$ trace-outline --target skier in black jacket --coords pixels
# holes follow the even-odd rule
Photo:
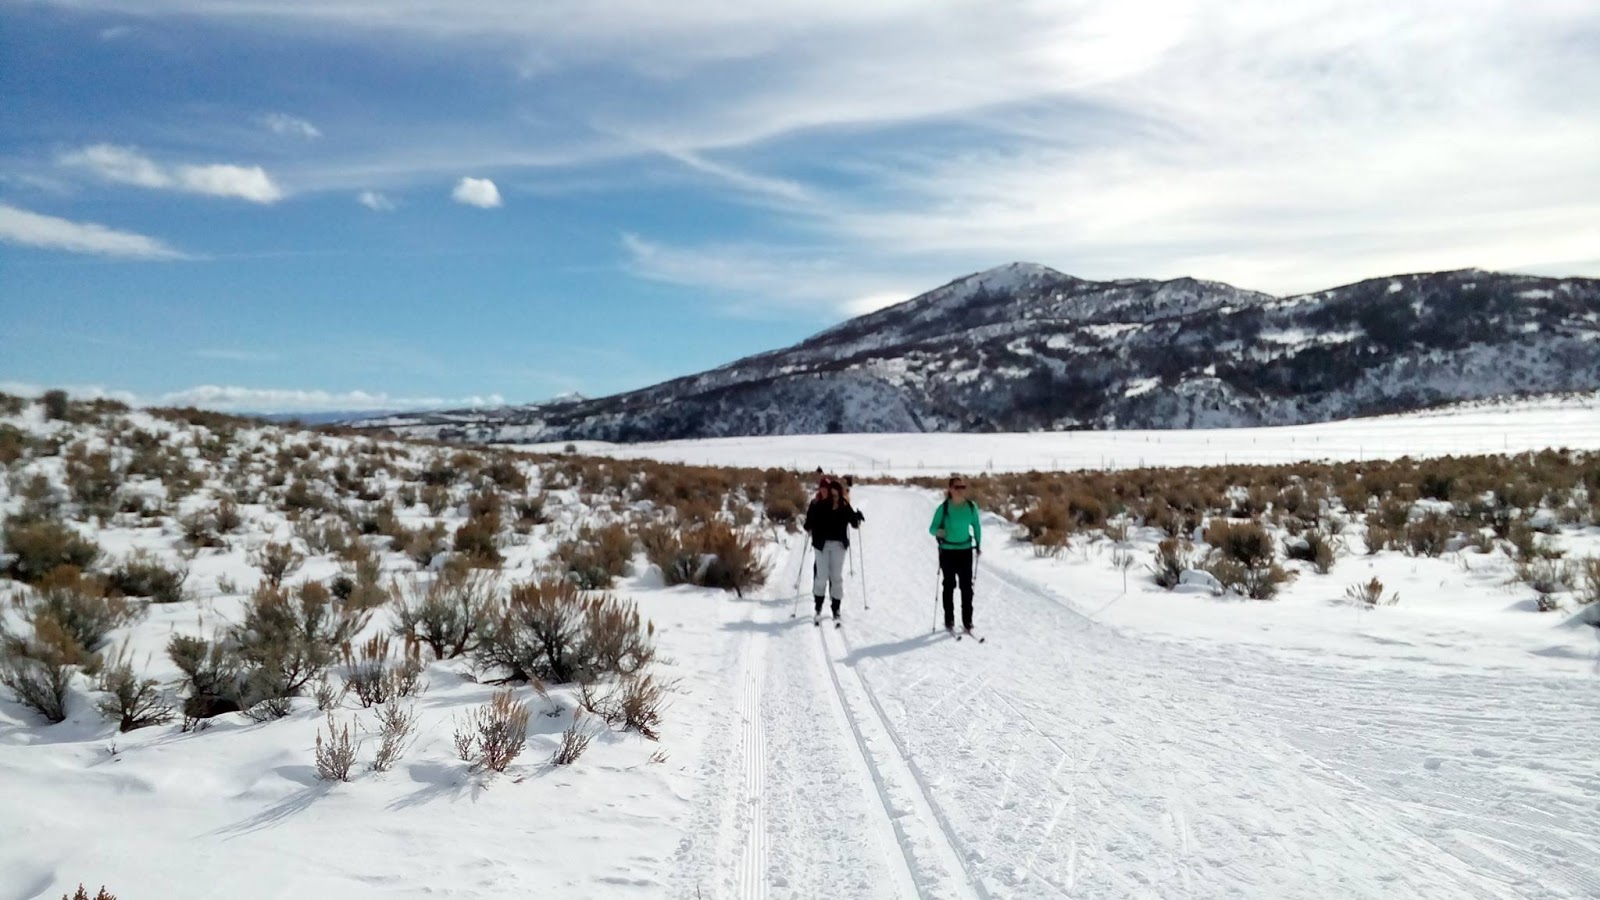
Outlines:
[[[813,593],[814,599],[814,624],[820,624],[824,597],[831,597],[831,609],[836,625],[840,622],[844,585],[843,572],[849,545],[849,527],[859,527],[865,517],[849,504],[844,487],[838,479],[829,477],[823,481],[819,495],[809,506],[804,521],[804,529],[809,535],[815,551]]]

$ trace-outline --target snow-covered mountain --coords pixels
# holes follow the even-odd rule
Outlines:
[[[1505,395],[1600,388],[1600,279],[1559,279],[1471,270],[1395,276],[1284,298],[1197,279],[1086,281],[1035,264],[1015,263],[965,277],[906,302],[842,323],[796,345],[634,392],[596,399],[570,398],[524,407],[401,415],[364,420],[361,425],[442,438],[497,441],[650,440],[768,434],[949,431],[984,432],[1104,428],[1188,428],[1298,424]]]

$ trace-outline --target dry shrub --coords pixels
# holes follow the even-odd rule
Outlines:
[[[88,569],[100,556],[100,549],[93,541],[82,537],[68,525],[50,519],[28,522],[14,516],[7,519],[4,528],[4,549],[13,557],[5,573],[18,581],[33,584],[60,567],[67,566],[82,570]]]
[[[537,580],[513,586],[476,651],[478,664],[504,672],[505,680],[563,682],[592,679],[608,673],[637,671],[653,657],[653,626],[641,622],[633,604],[605,595],[585,598],[572,583],[563,580]]]
[[[244,708],[245,691],[244,662],[224,642],[211,642],[190,636],[178,635],[170,639],[167,648],[168,657],[184,675],[188,694],[182,707],[187,720],[204,720],[223,713],[238,711]]]
[[[436,517],[444,514],[450,507],[452,503],[449,488],[429,483],[422,489],[420,497],[422,503],[428,510],[429,514]]]
[[[1193,547],[1188,542],[1173,538],[1168,538],[1159,542],[1152,567],[1155,583],[1160,587],[1170,590],[1180,585],[1182,573],[1194,567]]]
[[[146,551],[140,550],[131,555],[106,575],[110,588],[127,596],[147,597],[154,603],[175,603],[187,599],[183,590],[189,574],[188,567],[168,567]]]
[[[316,738],[315,765],[318,776],[321,780],[348,782],[359,752],[359,744],[352,741],[348,723],[341,728],[334,721],[333,715],[330,711],[327,716],[328,737],[325,742],[320,727]]]
[[[1373,577],[1368,582],[1353,584],[1345,591],[1345,596],[1354,603],[1363,604],[1369,607],[1374,607],[1380,605],[1393,605],[1399,602],[1399,595],[1395,593],[1384,596],[1385,586],[1378,577]]]
[[[124,655],[120,655],[105,669],[100,678],[98,689],[109,694],[96,705],[98,709],[105,717],[118,721],[119,731],[124,732],[167,723],[174,717],[174,709],[166,699],[155,679],[139,678]]]
[[[16,700],[39,714],[51,724],[62,722],[66,717],[66,702],[72,675],[72,667],[61,661],[46,661],[24,655],[14,655],[8,652],[0,662],[0,683],[11,691]]]
[[[227,543],[218,532],[215,514],[204,511],[196,511],[178,520],[185,544],[193,549],[210,548],[226,548]]]
[[[136,621],[144,615],[144,608],[117,597],[106,597],[102,584],[83,577],[76,569],[63,567],[54,571],[36,586],[36,597],[26,608],[25,617],[34,630],[36,643],[42,643],[54,648],[53,652],[67,663],[94,666],[88,659],[105,644],[111,631]]]
[[[495,693],[491,701],[474,711],[469,717],[465,727],[457,727],[454,743],[461,758],[470,762],[472,771],[503,772],[521,753],[525,747],[530,711],[526,704],[516,700],[513,691],[508,688]]]
[[[680,529],[662,524],[648,526],[640,532],[640,540],[648,559],[660,568],[668,585],[688,584],[734,591],[741,597],[744,590],[760,586],[766,580],[766,571],[759,558],[757,539],[751,535],[742,535],[725,522],[714,520],[688,529]]]
[[[615,523],[596,529],[583,527],[574,538],[560,543],[553,555],[580,588],[587,590],[599,590],[611,588],[616,579],[629,573],[633,552],[633,538],[621,523]]]
[[[416,732],[417,718],[414,708],[390,704],[376,712],[380,745],[370,768],[376,772],[387,772],[402,756],[414,740]]]
[[[336,554],[344,554],[354,540],[345,524],[337,520],[322,520],[305,517],[296,523],[293,530],[294,535],[302,540],[312,555]]]
[[[310,481],[303,478],[298,478],[285,490],[281,506],[287,512],[296,513],[320,511],[328,508],[329,502],[312,485]]]
[[[71,404],[70,398],[66,391],[59,390],[51,390],[44,392],[38,399],[38,403],[43,407],[46,419],[56,421],[65,421],[69,419]]]
[[[425,686],[420,682],[423,669],[419,642],[407,639],[399,660],[391,660],[389,638],[378,634],[355,648],[347,641],[342,646],[343,661],[346,668],[346,689],[356,695],[362,706],[366,708],[387,703],[396,698],[420,695]]]
[[[1437,514],[1429,514],[1405,525],[1404,538],[1407,551],[1410,555],[1418,556],[1439,557],[1449,550],[1449,544],[1455,535],[1454,522],[1448,517]]]
[[[547,523],[549,520],[545,512],[548,502],[548,496],[542,492],[538,494],[518,497],[512,501],[511,507],[515,516],[515,528],[523,534],[531,531],[534,526]]]
[[[1600,557],[1588,557],[1578,562],[1578,571],[1581,576],[1581,585],[1577,598],[1581,604],[1589,604],[1600,603]]]
[[[396,635],[428,645],[435,659],[454,658],[477,649],[479,637],[494,615],[499,586],[498,576],[488,570],[445,570],[423,588],[419,578],[394,585],[396,623],[393,630]]]
[[[1212,549],[1204,568],[1226,588],[1253,599],[1269,599],[1275,596],[1280,586],[1292,577],[1275,563],[1274,543],[1264,526],[1256,522],[1236,523],[1221,519],[1206,529],[1205,538]]]
[[[584,600],[583,640],[592,671],[630,675],[638,672],[655,659],[653,644],[654,629],[652,623],[642,621],[635,604],[609,595],[602,595]]]
[[[1560,609],[1560,604],[1557,595],[1574,589],[1578,585],[1579,571],[1569,564],[1555,560],[1537,559],[1519,565],[1517,578],[1534,591],[1537,608],[1542,612]]]
[[[501,526],[501,520],[498,511],[478,514],[464,522],[456,531],[454,537],[454,549],[476,567],[487,568],[497,568],[503,564],[505,558],[499,553],[498,538]]]
[[[268,586],[278,588],[287,577],[298,571],[305,561],[305,556],[298,551],[289,543],[270,542],[251,555],[251,564],[261,570]]]
[[[593,737],[581,728],[581,710],[574,710],[572,723],[563,732],[561,741],[553,755],[552,760],[553,765],[569,765],[577,761],[587,749]]]
[[[421,568],[426,569],[430,567],[435,559],[444,552],[448,533],[443,523],[436,523],[428,527],[409,533],[404,542],[398,542],[398,548]]]
[[[116,468],[110,455],[104,452],[90,453],[82,452],[81,448],[75,448],[66,458],[65,482],[71,497],[82,509],[87,517],[108,517],[115,509],[115,502],[118,491],[125,479],[125,474]]]
[[[103,885],[100,889],[98,893],[91,898],[81,882],[75,893],[69,898],[64,894],[61,900],[117,900],[116,896],[109,893]]]
[[[1401,539],[1401,534],[1383,525],[1369,523],[1366,528],[1365,543],[1368,555],[1374,555],[1387,548],[1397,546]]]
[[[791,528],[802,515],[808,503],[807,491],[801,481],[792,473],[777,469],[769,469],[764,473],[763,480],[762,503],[766,519],[770,522]]]
[[[1318,574],[1328,574],[1335,563],[1337,552],[1337,540],[1327,533],[1317,528],[1311,528],[1302,532],[1297,539],[1286,542],[1285,549],[1286,558],[1309,562]]]
[[[364,610],[373,609],[389,601],[389,593],[382,584],[382,566],[380,557],[375,551],[358,539],[346,549],[344,561],[341,565],[341,573],[331,581],[329,587],[335,598],[355,608]]]
[[[580,689],[580,706],[610,725],[620,725],[626,729],[631,728],[650,740],[658,740],[666,693],[670,686],[659,681],[651,674],[640,674],[623,680],[602,693],[594,682],[586,683]]]
[[[528,489],[528,479],[514,459],[506,456],[497,456],[490,461],[480,470],[480,477],[484,478],[501,490],[514,493],[521,493]]]
[[[252,694],[263,699],[292,697],[338,658],[341,647],[364,628],[370,613],[337,603],[323,585],[311,581],[294,591],[268,586],[258,588],[245,607],[243,623],[230,630],[229,637],[240,658],[250,669],[247,675]]]

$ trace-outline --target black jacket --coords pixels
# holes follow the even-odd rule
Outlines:
[[[804,521],[804,528],[811,536],[812,545],[820,550],[827,541],[838,541],[849,547],[848,528],[859,525],[865,517],[846,502],[842,501],[836,509],[830,500],[814,499],[809,506]]]

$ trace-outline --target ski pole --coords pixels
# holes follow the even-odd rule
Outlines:
[[[934,581],[933,608],[933,624],[931,630],[932,633],[937,633],[938,628],[940,597],[940,578],[942,575],[942,568],[936,558],[936,577]]]
[[[861,546],[859,550],[861,561],[861,578],[864,609],[870,610],[870,596],[867,586],[865,560],[864,535],[861,538]]]
[[[791,618],[797,617],[798,605],[800,597],[800,586],[803,573],[804,563],[810,548],[809,543],[803,546],[801,558],[793,588],[794,594],[794,600],[791,611]]]

